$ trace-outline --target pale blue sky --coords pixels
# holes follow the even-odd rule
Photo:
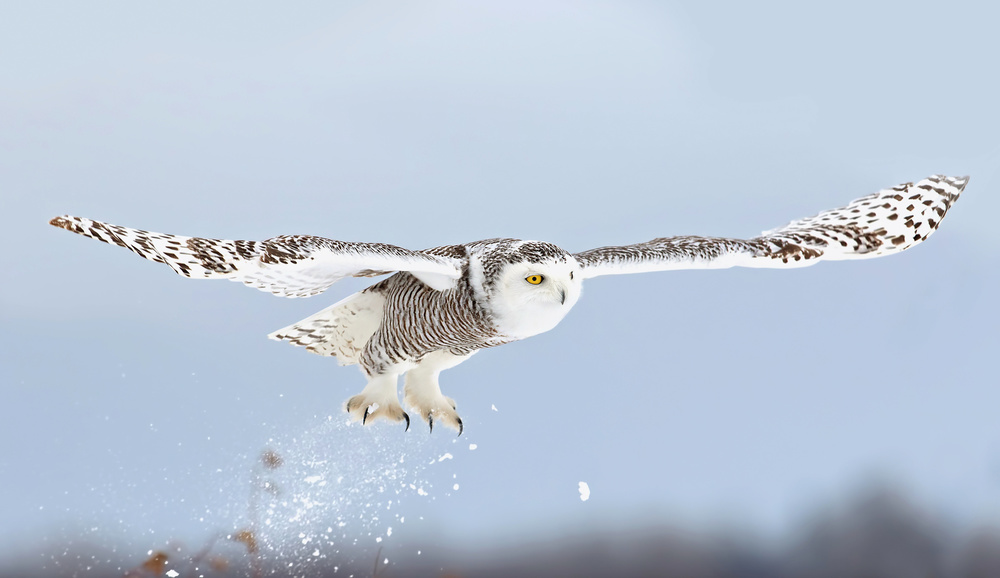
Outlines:
[[[471,544],[645,519],[706,526],[731,522],[778,534],[816,504],[843,494],[872,476],[892,478],[935,507],[962,520],[1000,520],[1000,454],[996,227],[1000,158],[997,9],[980,3],[748,3],[558,2],[495,2],[219,3],[8,3],[0,12],[0,196],[6,219],[0,263],[1,474],[5,489],[0,541],[10,550],[66,534],[97,542],[123,539],[139,556],[172,537],[195,542],[216,528],[241,523],[247,469],[260,448],[272,446],[309,467],[282,471],[290,488],[332,463],[358,477],[408,455],[400,475],[434,486],[430,497],[407,493],[395,512],[411,516],[385,545],[413,540]],[[311,300],[282,300],[229,283],[189,281],[122,251],[48,227],[48,219],[63,212],[179,235],[258,239],[295,232],[421,248],[498,236],[549,240],[572,251],[675,234],[749,236],[882,188],[940,172],[973,177],[965,195],[930,242],[897,257],[787,271],[678,272],[591,280],[571,315],[551,333],[483,353],[443,376],[443,390],[458,400],[467,433],[455,444],[450,433],[380,426],[373,432],[324,424],[364,382],[357,371],[264,337],[364,286],[350,280]],[[590,483],[591,500],[579,501],[580,480]],[[327,505],[318,518],[345,513]]]

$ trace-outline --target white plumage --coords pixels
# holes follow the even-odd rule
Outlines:
[[[894,187],[746,240],[728,238],[687,236],[660,238],[632,245],[599,248],[572,254],[550,243],[509,239],[493,239],[416,251],[379,243],[353,243],[306,235],[282,236],[260,242],[205,239],[153,233],[71,216],[56,217],[50,224],[105,242],[119,245],[190,278],[225,278],[285,297],[307,297],[321,293],[342,277],[391,276],[305,319],[269,334],[272,339],[284,340],[318,354],[336,357],[342,365],[359,365],[369,380],[363,391],[346,402],[347,412],[364,423],[379,417],[410,422],[397,397],[397,378],[405,373],[405,403],[431,425],[442,422],[463,431],[454,401],[440,393],[439,373],[464,361],[478,350],[530,337],[554,328],[579,299],[583,279],[597,276],[697,268],[756,267],[779,268],[807,266],[823,260],[871,258],[900,252],[929,238],[968,183],[968,177],[935,176]]]

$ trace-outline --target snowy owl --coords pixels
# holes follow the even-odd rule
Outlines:
[[[166,265],[186,278],[231,279],[283,297],[306,297],[319,294],[343,277],[388,277],[307,318],[269,334],[271,339],[284,340],[317,354],[336,357],[341,365],[359,365],[368,381],[362,392],[346,400],[346,412],[364,424],[379,418],[411,422],[398,399],[397,378],[405,373],[404,402],[431,426],[441,422],[463,432],[454,400],[441,394],[439,373],[464,361],[479,350],[531,337],[554,328],[579,300],[583,280],[597,276],[683,269],[743,267],[779,268],[808,266],[822,260],[862,259],[898,253],[930,237],[965,187],[969,177],[934,176],[918,182],[901,184],[749,239],[690,236],[665,237],[634,245],[602,247],[572,254],[551,243],[510,239],[492,239],[415,251],[380,243],[347,242],[306,235],[281,236],[263,241],[235,241],[159,234],[71,216],[55,217],[50,224],[95,239],[127,248],[142,257]]]

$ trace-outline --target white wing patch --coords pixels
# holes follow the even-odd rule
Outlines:
[[[726,268],[735,266],[773,268],[808,266],[822,260],[836,260],[870,258],[900,252],[925,240],[936,230],[940,222],[966,186],[969,177],[949,177],[934,175],[915,184],[907,183],[855,200],[845,207],[826,211],[812,217],[795,221],[749,240],[711,237],[686,236],[663,238],[627,246],[604,247],[575,254],[585,278],[607,275],[698,268]]]
[[[383,275],[399,271],[409,271],[433,288],[443,290],[454,286],[461,273],[461,262],[457,259],[415,251],[380,243],[355,243],[305,235],[281,236],[263,241],[245,241],[221,240],[156,233],[109,224],[78,217],[63,216],[54,218],[49,224],[98,240],[127,248],[140,256],[155,262],[166,264],[179,274],[190,278],[229,279],[284,297],[308,297],[322,292],[344,277],[365,277]]]

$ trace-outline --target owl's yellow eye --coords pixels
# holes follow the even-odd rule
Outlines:
[[[540,284],[545,278],[541,275],[534,274],[536,275],[531,275],[525,278],[526,281],[531,284],[536,285]]]

